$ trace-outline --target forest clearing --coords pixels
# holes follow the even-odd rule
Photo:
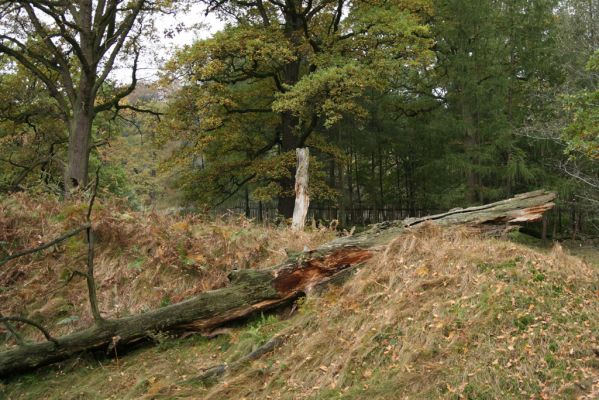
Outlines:
[[[427,223],[396,236],[390,244],[352,274],[345,285],[314,291],[295,305],[263,313],[204,334],[191,328],[174,333],[149,332],[149,342],[137,348],[77,357],[6,381],[0,392],[8,398],[22,399],[187,398],[399,398],[519,398],[532,395],[541,398],[596,398],[599,391],[597,345],[597,331],[599,258],[572,257],[563,246],[523,245],[518,234],[509,234],[512,240],[484,237],[478,228],[440,227]],[[257,226],[241,217],[227,221],[206,221],[193,216],[182,217],[153,215],[146,218],[108,205],[101,212],[96,264],[99,300],[105,318],[116,318],[165,306],[223,285],[234,266],[259,269],[286,260],[288,252],[301,252],[304,246],[313,249],[337,236],[327,227],[296,233],[288,229]],[[27,306],[27,313],[45,324],[56,337],[92,325],[84,279],[75,277],[70,283],[67,265],[73,265],[85,243],[77,238],[63,248],[20,263],[9,273],[2,271],[2,283],[19,276],[18,283],[1,294],[5,313]],[[63,206],[59,202],[40,205],[17,195],[10,204],[15,221],[2,220],[3,227],[15,226],[23,217],[55,234],[74,224],[74,215],[40,220]],[[234,364],[275,338],[283,340],[256,360],[243,362],[222,375],[204,377],[211,367]],[[44,340],[40,332],[28,327],[24,332],[29,340]],[[24,237],[37,237],[35,229],[13,232]],[[105,241],[102,232],[111,232]]]
[[[0,2],[0,399],[599,399],[599,0],[22,0]]]

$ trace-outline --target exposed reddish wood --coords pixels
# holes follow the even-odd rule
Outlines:
[[[371,258],[377,249],[385,245],[409,228],[428,221],[441,225],[452,225],[461,224],[476,225],[500,223],[507,224],[539,220],[545,211],[552,209],[555,194],[541,190],[520,195],[513,198],[486,205],[452,210],[446,213],[421,218],[381,223],[362,233],[337,239],[318,248],[290,258],[283,263],[265,270],[242,270],[232,272],[230,276],[231,283],[228,287],[203,293],[191,299],[146,313],[113,320],[106,320],[96,326],[56,339],[56,343],[46,342],[27,345],[0,353],[0,376],[6,375],[61,360],[86,350],[110,348],[117,336],[119,346],[124,346],[148,336],[148,332],[174,330],[183,328],[212,329],[232,320],[245,317],[257,311],[267,310],[290,301],[313,288],[335,279]]]
[[[554,202],[545,204],[520,210],[514,213],[519,215],[516,217],[511,219],[510,222],[514,223],[529,222],[535,222],[541,220],[543,217],[544,213],[550,210],[554,207]]]
[[[285,294],[309,290],[310,288],[324,279],[333,275],[341,270],[353,265],[360,264],[369,259],[373,256],[373,252],[367,249],[363,249],[356,247],[347,247],[335,251],[322,257],[312,259],[302,262],[299,266],[296,264],[290,264],[277,270],[274,275],[273,286],[280,294]]]

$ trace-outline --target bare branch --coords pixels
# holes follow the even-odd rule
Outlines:
[[[22,337],[10,322],[6,320],[5,319],[4,324],[7,329],[12,335],[19,346],[21,346],[25,345],[25,343]],[[1,312],[0,315],[0,319],[4,317],[3,316]]]
[[[125,88],[118,93],[113,96],[110,100],[98,105],[99,106],[94,107],[94,112],[97,113],[109,110],[114,107],[117,107],[120,100],[124,98],[133,92],[137,84],[137,72],[138,62],[140,54],[139,50],[135,49],[135,54],[134,61],[132,69],[132,80],[130,84]]]
[[[48,330],[40,324],[27,318],[14,316],[10,316],[8,317],[0,317],[0,322],[9,322],[11,321],[16,322],[20,322],[29,325],[33,326],[42,332],[46,339],[58,345],[59,344],[57,340],[51,336]]]
[[[584,175],[581,171],[574,171],[569,169],[567,163],[560,164],[560,169],[568,175],[578,180],[595,189],[599,189],[599,181],[596,180],[589,176]]]
[[[256,108],[236,109],[231,109],[225,106],[225,110],[229,113],[235,114],[256,113],[271,113],[273,109],[265,108]]]
[[[138,1],[139,7],[135,7],[132,13],[127,16],[125,20],[121,24],[115,33],[112,34],[103,44],[99,45],[99,51],[95,62],[96,64],[113,45],[114,47],[109,57],[104,66],[103,70],[98,77],[94,87],[94,93],[96,93],[99,88],[106,79],[113,66],[117,56],[120,52],[139,13],[143,4],[143,1]],[[140,53],[136,51],[134,66],[135,70],[137,67],[137,59]],[[114,15],[111,19],[115,19]],[[114,20],[110,23],[114,24]]]
[[[96,176],[92,194],[89,202],[87,214],[87,224],[86,233],[88,245],[86,281],[87,281],[88,291],[91,310],[93,316],[96,324],[101,324],[104,320],[101,315],[99,310],[96,291],[96,287],[94,275],[94,239],[91,221],[91,215],[99,184],[99,178],[100,166],[96,170]]]
[[[114,107],[118,110],[125,109],[131,110],[136,112],[150,114],[154,116],[159,120],[162,115],[166,115],[164,113],[148,109],[138,107],[131,105],[122,105],[118,104]]]
[[[257,6],[260,14],[263,21],[263,25],[266,27],[269,27],[270,25],[270,20],[266,12],[266,10],[263,4],[262,0],[257,0],[256,3]]]
[[[63,241],[89,228],[89,223],[87,223],[79,227],[68,232],[53,240],[35,248],[16,253],[8,256],[0,260],[0,266],[2,266],[11,260],[27,255],[39,252]]]

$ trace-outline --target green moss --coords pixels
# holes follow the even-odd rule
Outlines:
[[[226,358],[228,362],[233,362],[257,349],[265,343],[278,331],[283,328],[284,324],[275,316],[265,316],[262,314],[254,318],[240,333],[235,344],[230,350]]]
[[[83,238],[78,236],[74,236],[66,240],[65,245],[65,254],[71,257],[74,257],[83,254],[87,249],[87,245]]]
[[[128,269],[136,270],[137,271],[141,271],[144,264],[146,263],[147,259],[146,257],[138,257],[132,262],[127,265]]]
[[[481,263],[477,265],[478,270],[482,272],[502,270],[505,269],[512,269],[516,267],[517,263],[517,262],[521,261],[520,259],[516,258],[502,263],[493,264],[495,263]]]

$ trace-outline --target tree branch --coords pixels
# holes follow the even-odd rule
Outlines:
[[[135,52],[134,63],[132,69],[132,82],[123,90],[115,95],[114,95],[112,99],[104,103],[94,107],[94,112],[97,113],[108,110],[112,108],[117,106],[120,100],[124,98],[133,92],[136,86],[137,82],[137,75],[136,75],[138,63],[140,53],[136,48]]]
[[[229,199],[235,194],[236,194],[243,185],[248,182],[252,179],[258,174],[254,173],[244,179],[240,182],[235,182],[233,183],[237,186],[233,190],[222,199],[214,205],[214,207],[218,207]]]
[[[134,8],[133,12],[127,16],[127,17],[121,24],[115,33],[102,44],[99,46],[99,50],[96,61],[97,63],[114,44],[114,48],[104,66],[102,73],[99,75],[94,87],[93,91],[95,94],[106,79],[114,64],[117,55],[121,50],[137,16],[140,12],[143,1],[139,1],[139,8]],[[139,56],[139,52],[135,49],[134,71],[137,69],[137,60]]]
[[[583,175],[580,171],[573,171],[569,170],[567,165],[566,163],[562,163],[561,165],[560,163],[560,169],[566,173],[568,175],[580,181],[593,188],[598,189],[599,189],[599,181],[595,181],[592,177]]]
[[[19,346],[21,346],[25,345],[25,343],[22,337],[10,322],[10,321],[6,320],[5,319],[4,324],[7,329],[12,335]],[[0,313],[0,319],[4,318],[3,317],[2,313]]]
[[[18,322],[33,326],[41,331],[47,340],[52,342],[58,346],[58,341],[50,335],[49,331],[44,327],[36,322],[29,319],[22,317],[11,316],[7,317],[0,317],[0,322],[11,322],[9,321]]]
[[[53,80],[41,70],[23,54],[5,45],[0,43],[0,53],[3,53],[15,59],[36,76],[44,83],[48,90],[51,97],[53,97],[58,103],[63,114],[67,115],[69,108],[67,102],[61,94]]]
[[[0,260],[0,266],[2,266],[12,259],[14,259],[41,251],[61,242],[89,228],[89,222],[79,227],[72,230],[51,241],[41,245],[35,248],[30,249],[10,255]]]
[[[231,109],[225,106],[224,105],[225,110],[229,113],[235,114],[255,113],[268,113],[272,112],[272,109],[256,108],[236,109]]]
[[[117,104],[115,107],[118,113],[118,110],[127,109],[137,112],[150,114],[154,116],[155,116],[159,121],[161,116],[165,115],[165,113],[160,112],[148,109],[142,108],[137,107],[132,105],[123,105]]]
[[[100,313],[98,305],[95,280],[94,275],[94,239],[91,218],[92,211],[96,196],[97,196],[97,191],[99,184],[99,172],[101,167],[96,168],[96,176],[92,194],[89,203],[86,217],[87,221],[86,235],[88,244],[87,263],[87,269],[86,278],[91,311],[95,321],[99,326],[104,320]]]

